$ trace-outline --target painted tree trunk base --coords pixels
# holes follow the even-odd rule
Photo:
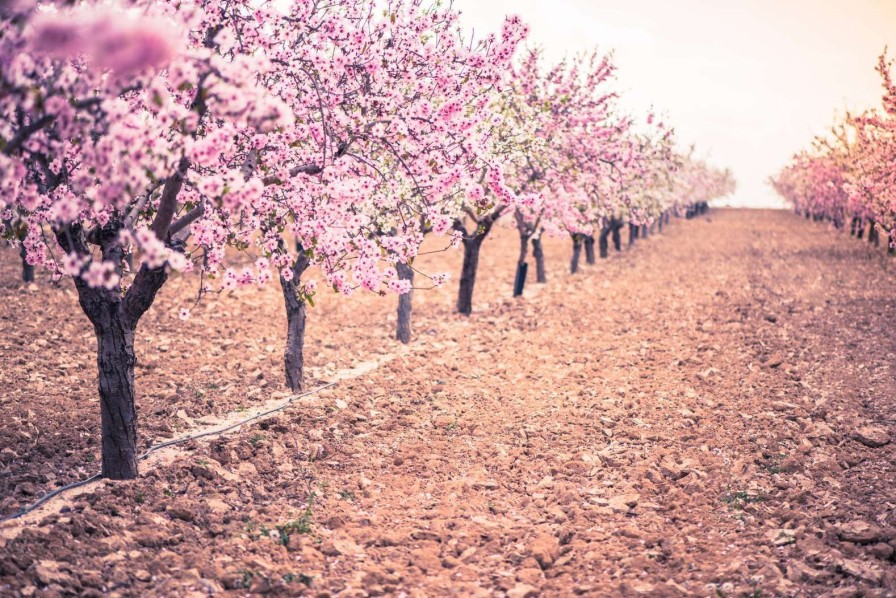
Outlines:
[[[412,334],[411,327],[413,289],[399,296],[397,315],[397,324],[396,339],[405,344],[410,343]],[[403,263],[396,263],[396,269],[399,280],[408,280],[413,288],[414,274],[413,268],[410,265]]]

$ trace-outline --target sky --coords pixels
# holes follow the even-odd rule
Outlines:
[[[814,135],[828,130],[838,112],[879,106],[881,95],[880,79],[875,70],[878,57],[888,44],[896,56],[896,0],[510,0],[454,0],[454,7],[462,11],[462,23],[479,34],[498,30],[507,12],[518,14],[532,27],[528,44],[542,46],[549,61],[592,48],[615,51],[620,89],[624,92],[623,106],[644,114],[652,105],[674,125],[683,148],[695,143],[698,154],[717,166],[732,168],[739,188],[728,204],[747,207],[783,207],[767,181],[793,153],[809,144]]]

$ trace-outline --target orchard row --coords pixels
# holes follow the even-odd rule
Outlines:
[[[624,225],[636,230],[665,223],[671,214],[693,213],[734,188],[732,176],[676,149],[673,129],[654,114],[630,115],[620,105],[612,57],[590,52],[548,65],[539,49],[521,49],[528,26],[509,16],[499,33],[476,39],[462,28],[453,8],[411,0],[296,0],[291,3],[209,0],[37,2],[18,0],[0,5],[0,209],[8,237],[19,245],[26,266],[47,268],[54,279],[72,278],[82,307],[96,331],[103,430],[103,476],[129,479],[137,474],[134,335],[138,323],[172,272],[197,273],[197,303],[205,295],[278,280],[287,310],[286,384],[293,390],[302,389],[305,313],[319,287],[307,269],[319,268],[322,286],[348,296],[358,290],[401,295],[400,339],[410,339],[410,290],[446,284],[448,274],[416,272],[413,263],[426,236],[443,237],[445,246],[462,246],[464,255],[456,309],[470,315],[481,244],[496,225],[516,226],[521,240],[515,292],[522,294],[531,244],[539,281],[545,280],[541,241],[544,234],[570,237],[575,271],[582,248],[590,255],[596,241],[603,252]]]
[[[869,241],[879,245],[881,232],[885,235],[891,253],[896,251],[896,139],[896,88],[891,75],[892,65],[883,54],[876,65],[884,88],[882,106],[857,114],[847,113],[837,121],[828,134],[816,137],[810,148],[797,153],[790,163],[771,181],[777,192],[799,213],[808,219],[832,221],[837,228],[843,228],[849,223],[851,234],[861,238],[868,227]]]

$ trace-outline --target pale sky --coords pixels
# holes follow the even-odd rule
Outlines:
[[[795,151],[809,144],[814,134],[828,129],[837,111],[879,106],[881,93],[880,79],[874,69],[879,55],[887,44],[896,56],[896,0],[513,0],[454,0],[454,6],[463,12],[462,23],[480,33],[497,30],[508,11],[520,15],[531,27],[529,43],[542,46],[550,60],[594,47],[615,50],[619,82],[626,95],[625,105],[644,112],[652,105],[668,116],[683,144],[696,143],[699,153],[716,165],[732,167],[739,186],[731,205],[758,207],[783,205],[765,182]]]

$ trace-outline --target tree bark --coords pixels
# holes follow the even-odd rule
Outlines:
[[[22,281],[29,283],[35,281],[34,267],[26,261],[27,259],[27,250],[23,242],[19,246],[19,251],[22,263]]]
[[[880,242],[879,237],[879,233],[877,229],[876,223],[873,219],[870,222],[868,239],[870,243],[877,247],[879,246]]]
[[[630,222],[629,227],[629,240],[628,242],[629,246],[633,245],[635,241],[638,237],[638,227]]]
[[[582,235],[577,234],[572,236],[573,246],[573,252],[570,265],[570,272],[573,274],[578,273],[580,256],[583,243]]]
[[[292,392],[300,392],[304,390],[304,339],[306,324],[306,310],[307,306],[305,300],[298,295],[297,291],[302,275],[309,265],[309,261],[302,247],[298,244],[296,261],[293,265],[293,279],[288,281],[281,274],[279,278],[284,298],[287,321],[287,337],[284,355],[284,361],[285,383]]]
[[[586,264],[593,265],[596,263],[594,246],[595,242],[593,235],[586,235],[584,238],[584,244],[586,260]]]
[[[102,430],[102,476],[113,480],[125,480],[137,477],[137,421],[134,376],[135,355],[134,350],[134,330],[125,324],[117,314],[110,313],[105,322],[94,325],[98,345],[97,354]]]
[[[539,236],[532,239],[532,251],[536,266],[536,279],[537,283],[543,284],[547,283],[543,249],[541,239]]]
[[[601,259],[605,259],[608,258],[609,244],[608,237],[612,229],[611,225],[601,229],[599,236],[599,254]]]
[[[457,301],[456,305],[458,313],[469,316],[472,312],[472,300],[478,266],[480,249],[486,235],[482,234],[470,239],[465,238],[463,241],[464,254]]]
[[[639,228],[641,229],[640,236],[640,237],[645,239],[648,238],[649,230],[649,229],[648,225],[643,225]]]
[[[662,233],[664,222],[665,216],[665,212],[661,214],[657,220],[657,228],[659,233]]]
[[[622,222],[615,222],[613,226],[612,233],[612,239],[615,250],[618,252],[622,250],[621,234],[621,230],[624,225]]]
[[[528,251],[528,245],[531,235],[526,228],[518,227],[518,231],[520,236],[520,251],[516,271],[514,283],[513,296],[516,297],[522,296],[526,278],[527,268],[526,258]]]
[[[399,280],[408,280],[411,284],[411,290],[399,296],[397,315],[397,327],[396,338],[401,342],[405,344],[409,343],[411,339],[411,322],[414,274],[413,268],[409,265],[405,263],[400,262],[396,264],[396,268]]]

